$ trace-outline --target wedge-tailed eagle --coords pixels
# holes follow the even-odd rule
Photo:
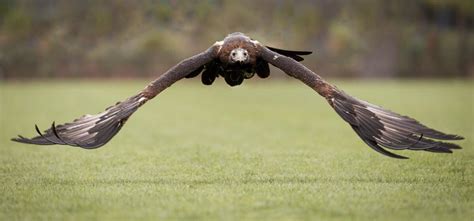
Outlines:
[[[293,51],[274,48],[266,46],[240,33],[229,34],[224,40],[217,42],[203,52],[186,59],[180,62],[147,86],[137,94],[108,108],[104,111],[95,115],[85,115],[71,122],[60,125],[52,124],[51,128],[43,132],[35,125],[36,130],[39,135],[30,139],[20,136],[11,140],[23,143],[42,145],[48,145],[57,144],[75,146],[87,149],[92,149],[100,147],[107,143],[118,132],[133,113],[141,106],[156,96],[174,83],[181,79],[195,77],[201,74],[202,83],[210,86],[217,77],[222,76],[230,86],[240,85],[244,80],[253,77],[255,73],[262,78],[268,77],[270,73],[269,63],[292,77],[298,79],[324,97],[341,118],[349,124],[356,133],[365,143],[376,151],[386,156],[403,159],[407,157],[388,152],[386,148],[396,150],[421,150],[442,153],[451,153],[453,149],[462,148],[456,144],[439,141],[443,140],[459,140],[464,138],[457,135],[447,134],[427,127],[412,118],[395,113],[351,96],[327,82],[299,62],[303,60],[301,56],[311,54],[307,51]]]

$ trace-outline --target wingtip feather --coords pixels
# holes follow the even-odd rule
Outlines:
[[[458,140],[464,138],[457,135],[450,135],[427,127],[412,118],[395,113],[350,96],[341,91],[336,90],[332,95],[332,99],[329,99],[331,105],[344,120],[349,123],[362,140],[373,149],[382,154],[388,156],[401,159],[409,159],[406,157],[394,154],[386,150],[385,148],[397,150],[422,150],[441,153],[452,153],[454,149],[462,149],[459,145],[453,143],[443,142],[439,140]]]

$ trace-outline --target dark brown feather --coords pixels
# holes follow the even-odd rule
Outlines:
[[[214,45],[206,51],[184,60],[173,67],[154,81],[149,84],[145,89],[138,94],[123,101],[119,102],[100,113],[95,115],[85,115],[71,122],[56,126],[54,122],[50,129],[46,130],[42,133],[36,124],[35,129],[39,136],[31,138],[26,138],[20,135],[12,140],[17,142],[24,143],[42,145],[48,145],[57,144],[75,146],[88,149],[92,149],[100,147],[105,144],[117,134],[129,118],[139,107],[152,98],[177,81],[191,74],[203,69],[201,67],[210,62],[216,58],[217,47]]]
[[[257,74],[260,78],[265,78],[269,77],[270,73],[270,68],[268,62],[267,62],[262,59],[257,59],[257,64],[255,70]]]
[[[429,128],[415,120],[409,117],[400,115],[364,101],[357,99],[337,90],[333,93],[328,101],[335,110],[345,121],[349,123],[356,133],[371,147],[375,150],[387,156],[398,158],[407,158],[402,156],[388,152],[383,147],[391,149],[400,150],[408,149],[411,150],[423,150],[432,152],[447,153],[452,153],[451,149],[460,149],[461,147],[455,144],[443,142],[437,140],[458,140],[463,139],[461,136],[448,134]]]
[[[201,80],[204,85],[211,85],[218,76],[219,67],[218,67],[216,62],[215,61],[211,61],[213,62],[209,62],[206,66],[205,64],[205,69],[202,74],[201,76]]]
[[[272,51],[273,51],[279,54],[284,55],[288,57],[292,58],[297,61],[299,62],[304,60],[304,58],[300,56],[304,55],[308,55],[313,53],[310,51],[297,51],[274,48],[269,46],[265,46]]]
[[[70,123],[56,126],[54,121],[50,129],[46,130],[42,133],[36,124],[35,126],[38,136],[29,139],[19,135],[18,138],[13,138],[12,140],[17,142],[42,145],[60,144],[65,145],[76,146],[87,149],[92,149],[100,147],[109,141],[114,135],[118,133],[126,121],[145,101],[143,94],[139,94],[108,108],[105,111],[95,115],[86,115],[79,118]]]
[[[197,76],[203,71],[204,67],[205,66],[200,66],[199,68],[193,71],[184,78],[193,78]]]
[[[369,146],[376,151],[387,156],[402,159],[406,159],[406,157],[389,152],[385,148],[397,150],[421,150],[440,153],[451,153],[453,149],[460,149],[461,147],[455,144],[439,141],[440,140],[458,140],[463,139],[461,136],[444,133],[427,127],[415,120],[409,117],[400,115],[377,106],[350,96],[339,90],[325,81],[319,76],[298,62],[294,58],[282,56],[278,53],[261,45],[261,57],[269,63],[281,69],[287,74],[300,80],[326,98],[329,103],[334,109],[353,129],[360,138]]]

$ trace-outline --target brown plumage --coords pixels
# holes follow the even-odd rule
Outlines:
[[[201,74],[201,80],[206,85],[211,85],[217,77],[222,76],[230,86],[235,86],[252,77],[256,74],[263,79],[270,75],[269,63],[278,68],[287,74],[300,80],[325,98],[338,115],[349,124],[360,138],[368,145],[379,153],[396,158],[407,158],[388,151],[385,149],[404,150],[421,150],[442,153],[451,153],[453,149],[462,148],[456,144],[439,141],[443,140],[455,140],[464,139],[460,136],[447,134],[427,127],[412,118],[398,114],[353,97],[338,89],[325,81],[318,75],[298,62],[304,59],[300,56],[312,53],[307,51],[291,51],[264,46],[241,33],[234,33],[227,36],[223,41],[217,42],[205,51],[182,61],[151,83],[143,90],[136,95],[131,97],[108,108],[104,112],[94,115],[86,115],[69,123],[57,126],[53,123],[51,128],[42,133],[36,125],[35,128],[39,135],[31,139],[21,136],[11,139],[16,142],[43,145],[62,144],[90,149],[99,147],[105,144],[118,132],[133,113],[141,106],[180,79],[185,78],[195,77]]]
[[[210,62],[205,64],[196,70],[187,75],[186,78],[192,78],[198,76],[202,71],[201,80],[204,85],[212,85],[215,79],[220,76],[224,78],[226,83],[231,86],[236,86],[241,84],[244,79],[250,79],[256,74],[261,78],[267,78],[270,74],[270,70],[268,62],[264,60],[258,55],[260,52],[259,46],[253,43],[251,39],[241,33],[234,33],[227,36],[221,43],[222,45],[219,50],[218,56]],[[273,48],[274,47],[265,46],[269,49],[283,55],[288,56],[298,61],[302,61],[305,59],[301,55],[308,55],[312,53],[308,51],[295,51]],[[231,57],[232,51],[237,48],[243,48],[247,53],[248,59],[244,62],[232,62]]]

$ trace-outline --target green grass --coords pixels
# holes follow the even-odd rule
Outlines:
[[[54,121],[62,123],[87,113],[96,113],[108,106],[133,94],[144,87],[145,82],[17,82],[1,83],[0,189],[0,220],[114,220],[118,219],[175,220],[359,220],[470,220],[474,217],[474,127],[474,81],[335,81],[338,86],[354,96],[416,118],[427,125],[444,131],[464,135],[466,140],[457,142],[465,148],[452,154],[405,151],[397,152],[412,158],[408,160],[397,160],[380,155],[365,145],[356,135],[316,93],[296,81],[248,82],[241,87],[229,88],[221,81],[209,88],[189,81],[175,85],[137,111],[123,129],[110,143],[99,149],[91,150],[62,146],[34,146],[10,142],[10,138],[20,134],[28,136],[34,135],[34,123],[45,129]]]

